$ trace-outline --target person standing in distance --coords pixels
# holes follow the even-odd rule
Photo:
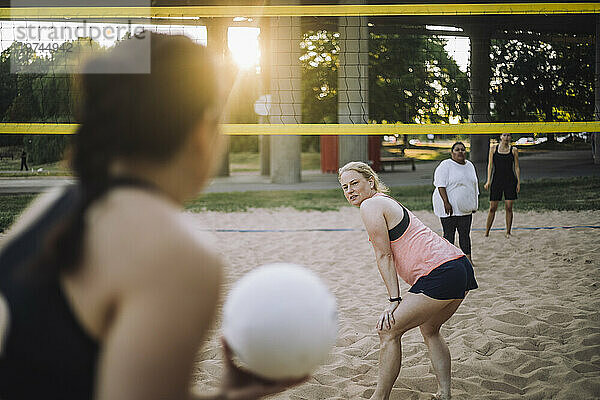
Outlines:
[[[479,193],[478,182],[475,168],[471,162],[466,159],[466,146],[461,142],[455,142],[451,149],[451,158],[442,161],[434,172],[434,183],[435,189],[432,196],[432,200],[434,212],[440,219],[443,229],[443,237],[454,245],[456,231],[458,230],[460,248],[472,263],[470,233],[472,221],[472,214],[478,209],[478,197]]]
[[[504,197],[505,205],[506,237],[510,239],[513,219],[513,205],[520,190],[520,170],[518,154],[518,148],[511,146],[511,133],[502,133],[498,144],[490,147],[488,159],[487,180],[484,186],[485,190],[490,190],[490,208],[487,218],[485,236],[489,237],[489,232],[493,224],[499,201]]]
[[[28,171],[27,158],[27,154],[25,150],[23,148],[21,155],[21,163],[20,170],[23,171],[23,170]]]

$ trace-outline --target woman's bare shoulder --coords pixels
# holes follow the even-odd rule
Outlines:
[[[381,211],[383,210],[390,199],[386,196],[374,196],[364,200],[360,205],[361,212],[374,212],[378,210]]]
[[[370,198],[364,201],[361,205],[361,214],[371,214],[376,213],[384,215],[386,219],[395,219],[395,217],[401,218],[404,214],[404,210],[400,205],[393,197],[387,196],[375,196]]]
[[[129,277],[134,281],[139,280],[141,275],[153,279],[184,280],[219,280],[221,263],[212,238],[190,222],[176,205],[157,195],[140,191],[121,190],[111,194],[88,214],[88,222],[90,237],[89,243],[92,247],[93,257],[108,258],[105,262],[117,269],[116,273],[123,278]]]

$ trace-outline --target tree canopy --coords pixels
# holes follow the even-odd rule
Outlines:
[[[435,123],[466,120],[468,116],[468,80],[466,75],[444,49],[445,40],[435,37],[414,36],[394,34],[371,34],[369,41],[369,119],[374,122]],[[303,67],[303,120],[310,123],[329,123],[337,121],[337,72],[339,64],[339,33],[330,31],[307,31],[300,46],[305,50],[301,60]]]
[[[555,34],[550,37],[530,33],[531,40],[492,40],[491,61],[493,76],[491,84],[491,98],[494,103],[493,116],[494,120],[502,122],[537,121],[541,122],[594,120],[594,50],[593,41],[566,34]]]
[[[25,43],[15,42],[0,54],[0,122],[43,123],[71,123],[75,121],[73,109],[74,92],[72,75],[66,73],[64,66],[68,64],[69,53],[61,51],[40,54],[28,49]],[[53,162],[61,159],[69,139],[62,135],[29,135],[25,136],[11,135],[9,136],[0,136],[0,145],[21,146],[28,152],[30,163],[35,164]],[[72,46],[67,47],[75,54],[84,46],[97,51],[102,48],[95,42],[84,38],[69,42]],[[20,70],[20,73],[11,73],[11,62],[13,69]]]

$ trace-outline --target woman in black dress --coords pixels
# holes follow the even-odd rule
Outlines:
[[[502,133],[499,144],[491,146],[488,159],[487,180],[484,186],[486,190],[490,189],[490,208],[487,219],[485,237],[489,236],[489,232],[492,226],[499,201],[504,197],[505,203],[506,231],[506,237],[510,238],[513,216],[513,204],[520,190],[520,170],[518,156],[518,148],[511,146],[511,133]]]

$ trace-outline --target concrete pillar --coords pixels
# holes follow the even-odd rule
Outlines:
[[[262,96],[268,94],[270,87],[271,61],[270,20],[267,18],[261,18],[259,24],[260,28],[259,43],[261,51],[261,67],[260,82],[261,80],[260,95]],[[270,176],[270,136],[266,135],[259,135],[260,170],[262,176]],[[265,115],[259,115],[259,123],[264,124],[269,123],[269,118]]]
[[[343,124],[364,124],[369,122],[368,73],[368,50],[369,30],[367,17],[339,17],[340,48],[338,78],[338,123]],[[339,137],[338,145],[339,163],[340,167],[351,161],[368,161],[368,136],[345,135]],[[359,4],[364,4],[364,1],[346,2],[340,3]]]
[[[600,120],[600,16],[597,16],[596,22],[595,43],[595,119],[596,121]],[[596,164],[600,164],[600,132],[592,133],[592,150],[594,162]]]
[[[211,49],[216,54],[220,61],[226,65],[229,61],[228,53],[227,32],[229,19],[221,18],[211,18],[206,20],[207,38],[207,47]],[[222,155],[219,166],[217,167],[215,175],[219,176],[230,176],[229,159],[229,137],[225,137]],[[223,120],[224,123],[228,122],[228,110],[225,110]],[[228,82],[230,89],[233,82]],[[227,77],[232,80],[233,80],[233,77]]]
[[[259,140],[260,166],[261,175],[266,176],[270,176],[270,136],[266,135],[259,135]]]
[[[270,74],[270,90],[272,97],[272,103],[268,121],[272,124],[297,124],[302,122],[302,89],[301,85],[302,73],[299,59],[300,55],[301,21],[299,17],[273,17],[271,21],[271,56],[272,60]],[[271,182],[276,183],[290,184],[300,182],[301,178],[301,146],[300,135],[275,135],[270,138],[270,162]]]
[[[490,48],[490,30],[485,26],[471,26],[469,30],[470,34],[470,93],[469,116],[469,122],[490,122],[489,91],[489,85],[491,69],[489,56]],[[477,165],[486,164],[489,151],[489,135],[471,135],[471,140],[470,161]],[[478,171],[480,178],[482,171]]]

